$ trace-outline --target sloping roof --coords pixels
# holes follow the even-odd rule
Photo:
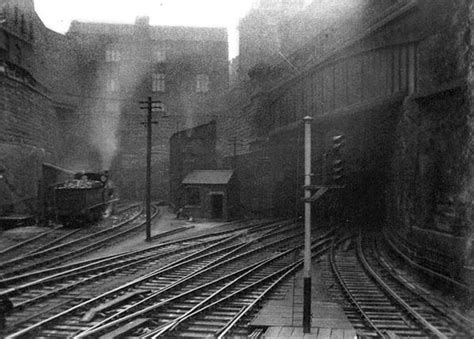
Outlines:
[[[174,26],[148,26],[151,39],[163,41],[163,40],[180,41],[218,41],[227,42],[227,28],[211,27],[196,27]],[[137,25],[129,24],[99,23],[93,22],[86,22],[72,21],[68,33],[97,34],[116,35],[120,36],[127,35],[133,35],[137,29]]]
[[[195,170],[187,175],[182,182],[184,184],[228,184],[234,172],[233,170]]]
[[[132,35],[134,31],[134,25],[130,24],[116,24],[108,23],[86,22],[80,22],[75,20],[71,22],[68,32],[69,33],[97,34],[125,35]]]

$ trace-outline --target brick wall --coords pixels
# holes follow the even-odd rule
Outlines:
[[[181,183],[185,176],[194,170],[216,169],[216,126],[215,121],[205,124],[173,134],[170,139],[169,172],[170,202],[176,206],[184,206],[184,194]]]

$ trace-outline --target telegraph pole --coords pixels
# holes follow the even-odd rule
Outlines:
[[[157,121],[152,121],[152,114],[153,108],[159,108],[157,107],[153,107],[153,104],[157,104],[161,105],[161,101],[152,101],[152,97],[148,97],[148,101],[140,101],[139,104],[146,104],[145,108],[144,106],[139,108],[147,110],[147,119],[144,123],[147,129],[146,142],[146,184],[145,182],[146,190],[145,204],[146,208],[146,241],[151,241],[151,160],[152,138],[152,124],[157,124]]]

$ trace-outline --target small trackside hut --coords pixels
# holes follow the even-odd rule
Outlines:
[[[233,170],[195,170],[190,173],[183,179],[181,192],[184,196],[183,214],[190,217],[220,220],[227,220],[238,217],[239,211],[239,182]]]

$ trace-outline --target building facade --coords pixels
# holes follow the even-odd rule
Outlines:
[[[220,94],[228,88],[228,58],[227,33],[225,29],[160,26],[150,26],[147,17],[137,18],[135,25],[73,22],[66,36],[77,44],[77,52],[80,56],[81,77],[84,115],[89,116],[91,122],[88,132],[102,158],[100,167],[112,169],[112,174],[121,189],[123,198],[141,199],[144,191],[146,131],[143,125],[147,111],[140,108],[148,97],[161,102],[164,110],[153,113],[154,120],[152,146],[152,198],[168,201],[169,185],[169,138],[175,132],[211,121],[215,116],[215,103]]]
[[[282,27],[285,23],[303,8],[304,4],[304,0],[261,0],[256,2],[248,14],[240,20],[238,29],[239,31],[239,47],[238,66],[239,78],[243,80],[247,78],[247,73],[256,65],[262,63],[266,63],[273,57],[279,53],[285,52],[282,39],[284,38]]]

